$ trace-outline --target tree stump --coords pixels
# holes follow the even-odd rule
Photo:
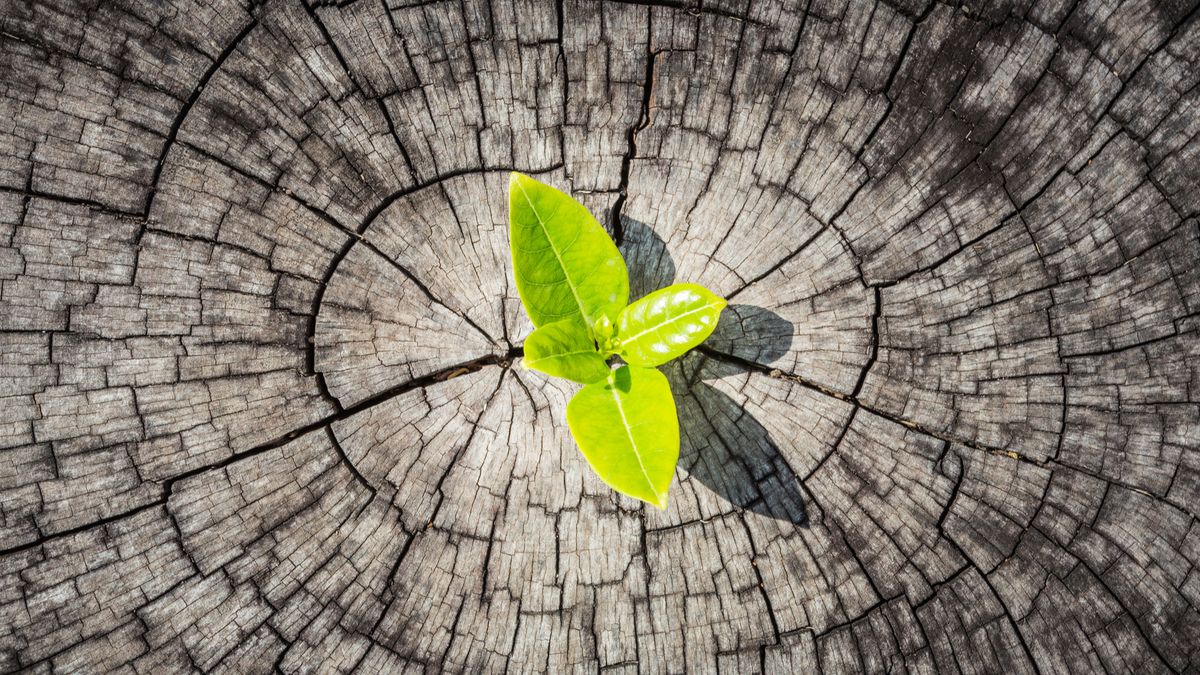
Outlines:
[[[917,1],[373,1],[9,2],[0,17],[0,670],[65,671],[683,671],[1196,672],[1200,662],[1200,27],[1193,2],[922,3]],[[506,180],[516,168],[574,193],[608,226],[630,264],[634,297],[676,280],[702,283],[731,299],[718,331],[700,351],[667,368],[680,412],[684,447],[667,511],[616,496],[592,474],[566,431],[563,407],[574,389],[518,367],[529,326],[513,287],[507,240]]]

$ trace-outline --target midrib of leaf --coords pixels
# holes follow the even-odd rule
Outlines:
[[[659,330],[664,326],[696,313],[701,312],[718,304],[710,302],[700,307],[685,312],[653,325],[631,336],[621,339],[622,346],[642,336],[654,331]]]
[[[564,274],[568,286],[584,320],[585,325],[589,323],[590,318],[576,289],[575,285],[547,228],[536,207],[521,182],[517,179],[516,184],[521,191],[542,230],[551,250]]]
[[[561,358],[578,355],[595,354],[599,354],[594,350],[586,349],[584,350],[578,350],[553,354],[549,356],[531,359],[526,359],[526,363],[533,364],[552,359]]]
[[[660,501],[660,497],[644,466],[640,452],[631,432],[631,428],[628,422],[614,383],[610,391],[622,422],[622,427],[631,445],[635,457],[651,491],[655,495],[656,501]]]

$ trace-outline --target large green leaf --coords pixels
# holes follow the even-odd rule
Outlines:
[[[650,503],[661,509],[666,509],[668,491],[678,459],[680,442],[677,414],[667,379],[655,369],[624,366],[611,372],[606,380],[587,385],[572,398],[567,407],[567,421],[573,436],[592,468],[606,484],[621,493]]]
[[[584,207],[565,193],[522,174],[513,172],[510,179],[509,197],[510,239],[517,289],[534,326],[538,327],[561,320],[577,321],[589,332],[596,320],[605,314],[615,316],[628,300],[628,277],[625,263],[614,243],[600,224]]]
[[[630,364],[648,367],[658,366],[685,353],[705,340],[716,327],[719,315],[728,302],[702,286],[684,283],[672,285],[652,293],[625,308],[619,315],[617,321],[616,351]]]
[[[525,342],[523,362],[526,367],[554,376],[561,377],[584,384],[595,382],[604,379],[610,370],[605,360],[596,349],[595,344],[584,327],[574,321],[567,319],[542,326],[531,333]]]

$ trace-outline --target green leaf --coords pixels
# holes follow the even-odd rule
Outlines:
[[[610,317],[605,313],[594,324],[592,334],[599,351],[602,355],[607,356],[615,353],[615,336],[616,328]]]
[[[685,353],[705,340],[715,330],[720,312],[728,302],[701,286],[694,284],[675,284],[649,294],[626,308],[618,315],[616,352],[630,364],[648,367],[658,366]]]
[[[591,337],[582,326],[571,320],[563,320],[536,328],[525,341],[523,363],[528,368],[584,384],[596,382],[605,378],[610,370],[604,358],[597,351]]]
[[[510,237],[516,285],[522,301],[536,328],[561,320],[577,321],[589,332],[596,320],[606,313],[614,316],[628,302],[628,277],[625,263],[614,243],[600,224],[584,207],[565,193],[522,174],[513,172],[510,178],[509,198]]]
[[[677,413],[667,379],[655,369],[624,366],[611,372],[606,380],[587,385],[572,398],[567,407],[567,421],[573,436],[592,468],[606,484],[621,493],[650,503],[661,509],[666,509],[668,491],[678,459],[680,442]]]

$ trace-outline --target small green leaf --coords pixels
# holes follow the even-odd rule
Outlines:
[[[685,353],[705,340],[715,329],[719,315],[728,302],[701,286],[694,284],[675,284],[649,294],[625,308],[617,318],[617,352],[630,364],[648,367],[658,366]]]
[[[596,382],[605,378],[610,370],[604,359],[597,351],[591,338],[582,326],[571,320],[563,320],[536,328],[525,341],[523,363],[528,368],[584,384]]]
[[[668,491],[678,459],[680,442],[677,413],[667,379],[655,369],[624,366],[608,375],[606,380],[587,385],[572,398],[567,407],[567,419],[572,435],[592,468],[606,484],[621,493],[650,503],[661,509],[666,509]]]
[[[615,330],[613,322],[607,314],[599,317],[594,324],[594,334],[597,341],[610,339],[614,336]]]
[[[595,321],[593,328],[593,336],[599,351],[605,357],[615,353],[614,344],[616,328],[610,317],[606,313]]]
[[[618,249],[598,221],[580,204],[563,192],[522,174],[513,172],[510,178],[509,197],[510,237],[516,285],[523,304],[535,328],[561,320],[577,321],[587,331],[591,330],[596,320],[606,313],[614,316],[628,302],[628,277],[625,263]]]

